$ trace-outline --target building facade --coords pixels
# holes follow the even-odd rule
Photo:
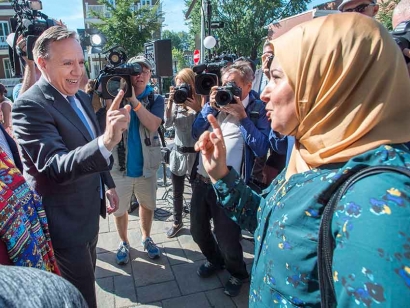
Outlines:
[[[10,18],[14,16],[15,12],[12,7],[11,2],[6,1],[2,1],[0,4],[0,83],[6,86],[8,91],[7,95],[11,97],[12,89],[16,84],[20,82],[21,78],[13,76],[9,54],[9,46],[6,40],[11,31]]]

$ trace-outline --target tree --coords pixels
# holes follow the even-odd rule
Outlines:
[[[92,25],[107,37],[107,46],[114,46],[118,45],[124,48],[128,56],[131,57],[143,52],[144,43],[152,40],[153,34],[161,29],[161,24],[160,19],[164,16],[158,10],[160,4],[159,0],[156,5],[151,7],[147,5],[137,8],[134,4],[136,0],[116,0],[113,6],[109,0],[99,0],[98,3],[105,5],[107,14],[100,12],[92,11],[91,14],[95,17],[99,18],[100,22]]]
[[[168,30],[164,30],[162,33],[162,38],[165,39],[171,39],[171,41],[172,47],[177,49],[181,51],[189,50],[189,37],[188,33],[184,32],[185,31],[176,32]]]
[[[395,7],[400,0],[383,0],[385,1],[378,2],[379,6],[379,11],[376,17],[376,19],[384,25],[389,31],[393,30],[392,27],[392,15]]]
[[[177,72],[184,68],[189,67],[189,63],[187,62],[183,51],[175,48],[173,48],[172,53],[172,57],[175,64],[176,62],[176,72]],[[174,69],[175,71],[175,66]]]
[[[218,29],[212,29],[212,35],[218,38],[217,52],[229,51],[237,53],[239,55],[249,56],[253,59],[257,58],[263,44],[263,38],[265,38],[267,33],[266,26],[273,22],[305,11],[310,0],[289,0],[286,2],[279,0],[211,0],[212,6],[212,20],[224,22],[224,28]],[[191,13],[190,32],[191,34],[200,32],[200,5],[201,1],[198,0],[194,8]],[[185,0],[186,5],[190,5],[192,0]]]

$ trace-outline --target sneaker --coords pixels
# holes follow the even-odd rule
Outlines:
[[[207,278],[211,276],[219,270],[221,270],[225,267],[221,266],[216,266],[211,263],[208,261],[207,261],[199,267],[197,271],[197,274],[202,278]]]
[[[172,238],[176,236],[178,232],[182,229],[183,225],[182,221],[181,223],[175,226],[173,223],[172,227],[167,231],[167,236],[168,238]]]
[[[224,291],[225,294],[231,297],[235,297],[235,296],[239,295],[243,282],[244,281],[233,276],[231,276],[227,283],[226,283]]]
[[[156,244],[154,243],[150,237],[148,237],[142,242],[144,249],[144,251],[147,251],[149,258],[154,259],[159,258],[161,254],[160,250]]]
[[[117,251],[116,257],[116,261],[118,265],[124,265],[128,263],[129,261],[129,244],[128,244],[125,242],[121,242]]]

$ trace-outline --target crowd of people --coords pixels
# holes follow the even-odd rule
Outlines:
[[[160,124],[175,128],[175,138],[169,161],[173,191],[173,224],[165,235],[172,239],[182,230],[183,196],[187,179],[191,186],[190,233],[207,260],[195,272],[203,280],[226,268],[230,275],[225,283],[224,294],[233,297],[239,294],[244,283],[250,279],[249,307],[254,307],[387,306],[405,307],[410,301],[409,279],[410,197],[409,181],[410,151],[406,145],[410,140],[410,101],[409,48],[400,49],[384,26],[374,19],[379,7],[373,0],[344,0],[338,8],[343,14],[333,14],[298,25],[277,39],[264,43],[262,56],[263,92],[251,90],[256,68],[244,57],[220,69],[221,85],[233,93],[228,100],[221,98],[221,88],[214,85],[207,96],[196,94],[193,69],[186,68],[176,73],[169,97],[165,99],[150,86],[153,64],[142,55],[131,57],[127,63],[141,65],[141,73],[131,77],[132,95],[127,99],[121,89],[113,100],[101,100],[93,90],[93,82],[85,78],[83,51],[75,33],[60,25],[49,28],[40,35],[33,47],[34,61],[27,59],[24,81],[13,91],[14,103],[5,97],[7,90],[0,83],[0,278],[8,286],[0,291],[0,303],[10,307],[29,306],[27,298],[53,306],[96,307],[95,279],[96,255],[100,217],[113,214],[119,238],[116,261],[120,266],[130,262],[130,242],[128,236],[128,212],[132,195],[138,199],[142,247],[150,259],[161,258],[161,250],[150,235],[156,207],[157,171],[162,161]],[[247,272],[241,242],[241,229],[254,233],[255,247],[252,273]],[[401,0],[393,15],[393,26],[410,19],[410,0]],[[346,180],[367,168],[377,171],[367,173],[340,195],[335,192]],[[329,222],[322,219],[331,202],[337,202]],[[21,292],[19,285],[33,285],[32,280],[39,284],[37,290]],[[324,268],[321,254],[332,256],[328,268]],[[320,245],[328,236],[335,241],[331,248]],[[330,287],[326,286],[321,271],[329,274]],[[271,162],[276,173],[265,171]],[[177,92],[189,93],[182,101]],[[17,42],[24,51],[24,38]],[[321,231],[327,223],[330,232]]]

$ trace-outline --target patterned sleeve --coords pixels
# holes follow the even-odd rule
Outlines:
[[[377,175],[366,177],[352,186],[340,202],[334,214],[332,224],[333,235],[336,239],[336,246],[333,259],[333,276],[337,300],[340,307],[347,307],[355,305],[367,307],[392,305],[396,307],[403,307],[408,306],[410,299],[410,194],[409,180],[406,176],[388,172]]]
[[[259,195],[254,192],[247,186],[245,184],[238,174],[233,168],[229,167],[230,171],[226,176],[218,181],[214,185],[214,189],[216,193],[218,202],[225,210],[226,214],[242,228],[242,229],[254,232],[257,226],[257,213],[261,200],[264,202]]]

